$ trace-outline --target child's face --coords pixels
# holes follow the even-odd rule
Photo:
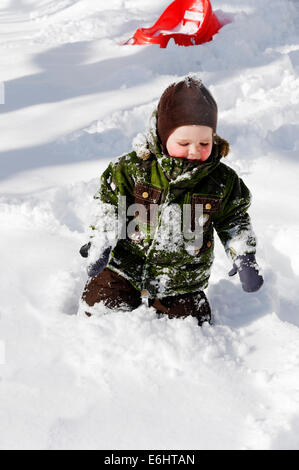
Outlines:
[[[188,125],[184,126],[181,126],[175,129],[170,135],[166,143],[166,147],[169,155],[173,157],[187,158],[189,160],[197,160],[203,162],[207,160],[212,152],[213,140],[213,131],[210,127],[198,125]]]

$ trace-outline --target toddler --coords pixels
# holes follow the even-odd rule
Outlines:
[[[204,291],[208,285],[213,258],[214,228],[234,266],[229,275],[239,274],[243,289],[247,292],[257,291],[263,283],[255,258],[256,240],[247,211],[250,204],[250,192],[235,171],[221,161],[229,153],[229,144],[217,135],[217,104],[209,91],[196,76],[188,75],[185,79],[172,84],[162,94],[157,108],[153,113],[148,131],[144,134],[140,134],[133,140],[133,151],[120,157],[109,165],[101,177],[101,185],[95,196],[97,204],[97,215],[89,243],[80,249],[81,255],[89,258],[89,278],[82,296],[83,309],[88,316],[92,315],[95,306],[101,301],[107,308],[131,311],[143,302],[171,318],[191,315],[197,318],[199,326],[206,321],[211,322],[211,309]]]

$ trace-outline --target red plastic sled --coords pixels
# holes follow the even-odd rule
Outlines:
[[[209,0],[176,0],[171,3],[152,27],[148,28],[138,28],[133,37],[128,40],[125,44],[137,45],[154,44],[159,44],[161,48],[165,48],[172,37],[177,45],[186,46],[198,45],[211,40],[214,34],[218,32],[221,27],[220,23],[213,11]]]

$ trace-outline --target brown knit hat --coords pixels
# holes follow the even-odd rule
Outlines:
[[[201,125],[211,127],[214,133],[216,133],[218,111],[216,102],[208,90],[199,79],[188,76],[184,80],[170,85],[164,92],[161,97],[158,105],[157,124],[157,132],[163,148],[163,152],[167,154],[166,143],[168,138],[172,131],[178,127],[185,125]]]

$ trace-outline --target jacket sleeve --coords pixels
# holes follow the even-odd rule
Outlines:
[[[100,186],[93,199],[93,208],[92,212],[93,222],[90,226],[91,231],[90,235],[91,243],[91,247],[89,255],[89,261],[92,263],[96,262],[107,248],[114,248],[118,240],[118,219],[119,195],[119,189],[115,179],[115,174],[118,163],[111,162],[101,176],[100,181]]]
[[[223,201],[222,209],[219,214],[214,217],[214,226],[228,256],[234,260],[237,256],[256,252],[256,238],[252,229],[250,217],[247,211],[251,202],[251,195],[249,190],[242,180],[233,172],[227,193]]]

